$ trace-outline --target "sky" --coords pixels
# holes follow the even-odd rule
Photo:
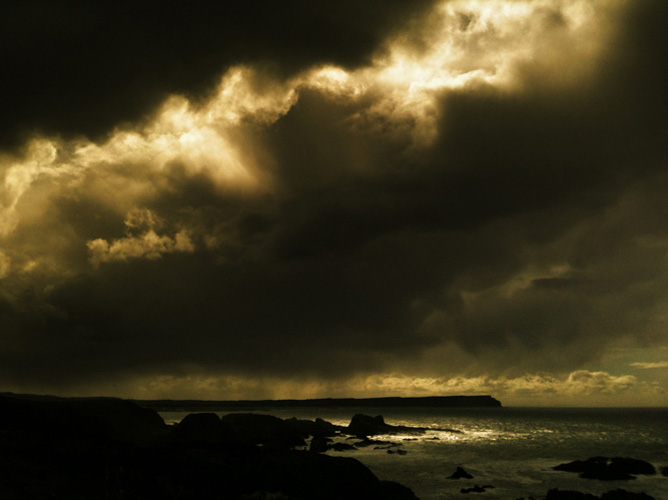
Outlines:
[[[492,394],[507,406],[668,406],[668,34],[668,4],[663,0],[354,0],[214,2],[23,1],[0,5],[0,58],[4,75],[0,121],[0,391],[141,398],[238,399]]]

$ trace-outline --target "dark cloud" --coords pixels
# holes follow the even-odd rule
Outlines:
[[[0,368],[6,380],[38,384],[54,373],[64,386],[85,377],[99,380],[126,373],[179,371],[186,364],[242,375],[342,377],[401,369],[442,374],[521,374],[542,369],[561,374],[601,360],[607,348],[623,340],[642,346],[666,344],[659,311],[668,298],[666,173],[665,24],[668,9],[658,1],[630,6],[623,25],[588,78],[558,86],[540,64],[518,68],[519,89],[510,90],[482,84],[437,91],[433,144],[416,146],[411,133],[418,121],[376,111],[388,107],[380,86],[354,99],[316,88],[303,88],[291,109],[271,124],[242,123],[237,129],[259,158],[272,158],[263,167],[267,186],[247,190],[217,185],[205,172],[194,174],[178,160],[157,171],[133,163],[104,165],[66,188],[35,190],[31,196],[49,200],[48,208],[23,223],[11,243],[29,251],[42,236],[52,243],[55,267],[33,283],[2,282],[10,292],[0,295],[0,314],[7,333]],[[20,31],[25,53],[45,58],[34,75],[70,65],[77,70],[35,90],[36,100],[29,106],[25,88],[5,119],[22,115],[5,139],[33,125],[94,135],[145,113],[169,92],[199,93],[210,87],[232,61],[263,61],[277,74],[290,75],[317,62],[333,62],[349,67],[365,65],[384,37],[404,27],[405,8],[391,2],[378,13],[372,4],[253,4],[236,7],[213,4],[177,12],[173,5],[148,11],[146,3],[122,13],[92,4],[55,26],[46,7],[30,24],[37,38]],[[136,198],[157,220],[136,225],[127,219],[138,208],[121,194],[105,195],[125,182],[140,194]],[[90,242],[98,239],[119,252],[92,264]],[[545,15],[549,25],[565,30],[563,18],[553,11]],[[187,231],[189,244],[176,248],[179,231]],[[42,52],[47,39],[55,37],[54,53]],[[28,18],[16,6],[12,23]],[[151,230],[163,243],[147,243]],[[415,52],[426,41],[415,34]],[[66,118],[63,109],[85,109]],[[18,72],[28,59],[11,66]],[[449,349],[462,359],[447,359]],[[446,353],[434,361],[429,352]],[[79,71],[82,81],[70,86]],[[87,107],[95,100],[104,108]]]
[[[108,0],[91,3],[30,0],[3,4],[0,13],[0,57],[6,77],[3,83],[3,111],[0,123],[0,145],[5,148],[16,144],[37,130],[50,134],[83,135],[97,139],[119,124],[140,119],[153,110],[172,92],[201,98],[213,89],[224,70],[232,64],[258,62],[281,75],[288,75],[316,63],[333,63],[351,67],[367,63],[374,50],[397,25],[431,4],[431,0],[411,2],[410,8],[403,2],[371,2],[335,1],[317,2],[296,1],[279,3],[262,0],[235,3],[208,1],[186,6],[182,2],[153,0],[123,4]]]

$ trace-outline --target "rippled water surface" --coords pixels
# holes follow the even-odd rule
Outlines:
[[[256,413],[269,413],[282,418],[293,417],[311,419],[318,417],[340,425],[347,425],[355,413],[383,415],[387,424],[430,428],[423,435],[386,436],[381,439],[399,442],[406,455],[388,454],[387,450],[370,447],[348,452],[329,452],[334,455],[355,457],[369,467],[378,477],[397,481],[408,486],[423,500],[468,498],[459,491],[477,484],[495,486],[482,494],[469,494],[486,499],[543,498],[549,488],[572,489],[598,494],[619,488],[637,492],[644,491],[657,499],[668,500],[668,478],[661,475],[640,477],[631,481],[599,481],[578,478],[576,474],[551,470],[557,464],[594,456],[631,457],[645,460],[659,467],[668,465],[668,409],[583,409],[509,408],[459,409],[323,408],[303,410],[286,408]],[[475,479],[454,481],[446,479],[459,465],[473,475]],[[168,423],[180,420],[186,413],[167,412],[161,414]]]

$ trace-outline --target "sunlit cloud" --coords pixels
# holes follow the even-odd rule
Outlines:
[[[160,398],[196,398],[209,400],[317,398],[328,397],[387,397],[392,396],[417,397],[467,395],[493,395],[506,406],[521,405],[566,405],[585,406],[593,404],[614,406],[631,397],[635,405],[650,406],[666,401],[668,394],[659,384],[641,381],[630,375],[615,376],[605,372],[579,370],[564,376],[536,373],[513,378],[481,376],[477,377],[420,377],[398,374],[378,374],[333,380],[234,375],[214,372],[193,366],[167,374],[150,374],[131,376],[116,380],[113,388],[101,389],[107,395],[130,395],[137,399]],[[96,393],[101,393],[100,384],[94,381]],[[86,390],[83,385],[74,390]]]
[[[11,262],[10,258],[1,251],[0,252],[0,279],[4,278],[8,273],[10,268]]]
[[[160,226],[159,222],[150,210],[134,210],[128,214],[125,223],[127,228],[128,236],[110,242],[100,238],[86,242],[90,253],[90,260],[95,268],[104,262],[125,261],[139,258],[156,259],[165,254],[177,252],[192,253],[195,248],[187,230],[180,230],[172,237],[164,235],[160,236],[156,232],[156,228]]]
[[[220,187],[257,188],[266,169],[257,163],[252,151],[238,140],[238,127],[248,122],[267,126],[286,114],[299,98],[300,89],[310,88],[346,99],[358,99],[366,94],[376,97],[350,117],[350,122],[378,131],[374,124],[379,119],[393,123],[401,133],[412,137],[413,144],[420,147],[429,145],[438,132],[435,125],[439,117],[438,100],[444,91],[482,85],[511,89],[518,85],[517,70],[523,64],[537,63],[550,68],[555,77],[564,73],[560,65],[549,66],[550,59],[560,56],[572,58],[574,50],[585,52],[579,55],[592,66],[592,59],[605,41],[604,31],[598,14],[606,8],[602,3],[573,0],[561,2],[531,1],[460,0],[443,2],[431,16],[424,30],[418,26],[420,40],[411,40],[416,34],[408,30],[389,42],[369,66],[351,72],[331,65],[311,69],[287,81],[278,81],[249,66],[234,67],[224,75],[216,93],[206,102],[197,106],[183,96],[171,96],[148,124],[117,130],[106,142],[99,144],[86,141],[63,143],[56,139],[39,138],[32,141],[24,159],[2,159],[3,182],[0,193],[3,209],[0,218],[0,234],[6,235],[14,229],[20,216],[15,212],[18,201],[38,178],[46,176],[74,179],[83,177],[88,171],[116,165],[134,165],[135,169],[160,173],[169,165],[181,164],[191,176],[204,174]],[[577,79],[579,70],[571,63],[568,73]],[[545,53],[548,39],[551,53]]]
[[[664,362],[638,362],[630,363],[630,366],[637,368],[644,369],[649,369],[668,368],[668,361]]]

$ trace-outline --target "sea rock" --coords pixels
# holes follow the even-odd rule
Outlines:
[[[365,438],[362,440],[354,443],[356,447],[360,448],[361,447],[366,447],[374,445],[377,446],[400,446],[402,443],[396,443],[389,441],[380,440],[376,440]]]
[[[494,486],[488,485],[481,486],[477,485],[473,486],[475,487],[467,488],[462,488],[459,492],[465,494],[472,493],[483,493],[488,489],[494,488]]]
[[[195,413],[188,415],[178,423],[172,433],[173,439],[179,442],[199,443],[214,443],[229,442],[233,440],[233,431],[223,424],[217,414],[213,413]]]
[[[611,459],[604,457],[596,456],[583,461],[578,460],[553,467],[554,470],[573,472],[579,473],[579,477],[588,479],[609,480],[628,480],[635,479],[635,475],[641,474],[646,475],[655,475],[656,471],[653,465],[645,461],[631,458],[627,458],[615,457]]]
[[[402,455],[402,456],[407,454],[407,451],[400,449],[395,450],[389,449],[387,449],[387,453],[390,454],[395,454]]]
[[[599,500],[599,497],[594,495],[577,491],[571,490],[559,490],[558,488],[554,488],[549,490],[546,496],[545,500]]]
[[[469,474],[466,470],[461,467],[458,466],[455,472],[450,476],[446,479],[456,480],[461,479],[473,479],[473,476]]]
[[[361,414],[355,414],[347,428],[348,433],[359,437],[363,439],[371,435],[378,435],[392,432],[393,427],[385,423],[383,417],[380,415],[373,417]]]
[[[428,430],[437,430],[420,427],[398,426],[390,425],[386,423],[381,415],[373,417],[362,414],[357,414],[353,416],[348,427],[343,429],[342,432],[365,440],[368,436],[400,433],[405,434],[422,434]]]
[[[309,436],[319,436],[332,437],[338,435],[345,427],[335,425],[320,418],[316,418],[315,421],[292,418],[284,421],[287,425],[296,430],[305,438]]]
[[[668,466],[662,466],[660,469],[661,474],[666,477],[668,477]]]

